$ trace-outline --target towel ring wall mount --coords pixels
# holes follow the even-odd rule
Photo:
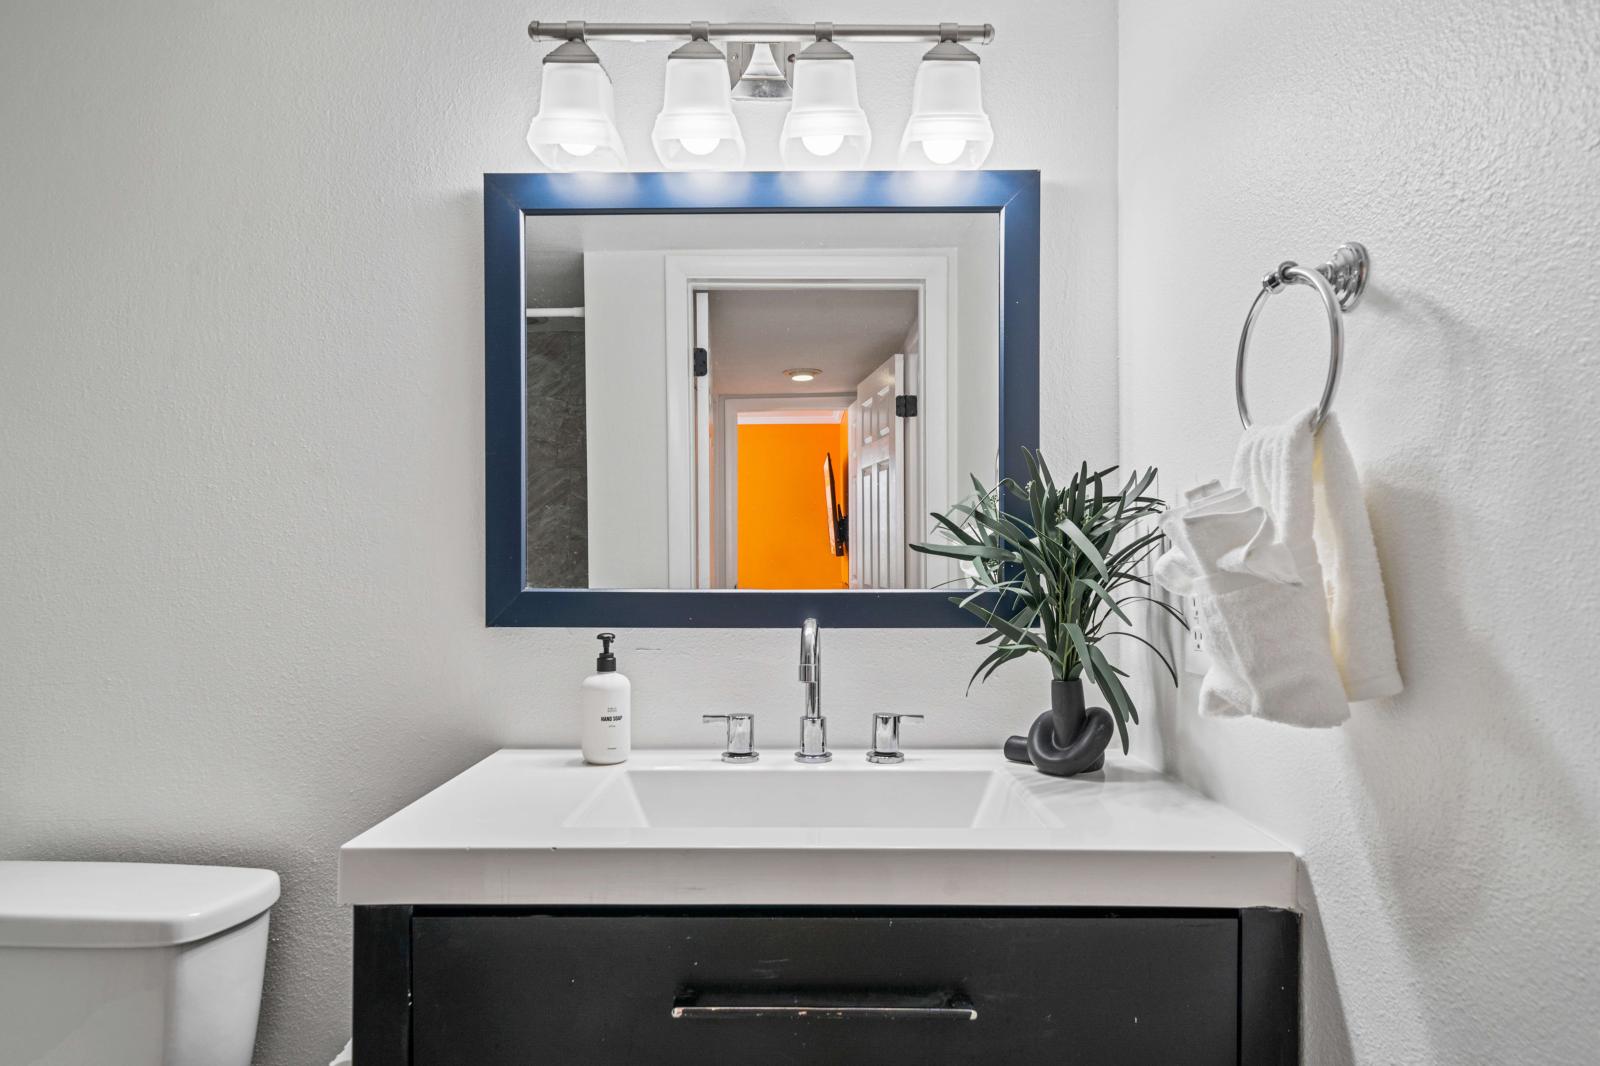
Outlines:
[[[1347,242],[1336,249],[1331,258],[1313,271],[1305,269],[1293,261],[1285,261],[1263,278],[1260,291],[1250,306],[1239,340],[1236,363],[1235,396],[1241,422],[1247,429],[1251,424],[1245,393],[1244,378],[1247,354],[1252,331],[1267,299],[1292,284],[1303,284],[1315,289],[1322,300],[1327,318],[1330,338],[1328,374],[1312,427],[1315,432],[1328,415],[1339,382],[1343,355],[1343,314],[1358,305],[1370,274],[1371,260],[1366,248],[1358,242]]]

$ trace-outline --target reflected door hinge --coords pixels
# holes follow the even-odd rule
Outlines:
[[[708,351],[702,347],[696,347],[693,351],[693,374],[697,377],[708,376]]]
[[[917,395],[897,395],[895,402],[895,416],[908,418],[917,416],[918,412]]]

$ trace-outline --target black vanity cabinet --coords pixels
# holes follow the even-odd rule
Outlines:
[[[1265,1064],[1291,1066],[1298,1061],[1299,916],[1279,909],[1102,912],[1082,909],[498,908],[355,907],[355,1052],[363,1066],[539,1066],[543,1064],[710,1066],[717,1064],[933,1066],[975,1063],[1119,1066]]]

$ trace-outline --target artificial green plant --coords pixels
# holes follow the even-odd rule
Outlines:
[[[1185,625],[1181,612],[1149,594],[1149,580],[1140,573],[1149,555],[1160,546],[1162,535],[1153,520],[1166,507],[1163,500],[1145,493],[1156,477],[1156,468],[1133,474],[1119,490],[1107,481],[1116,466],[1092,474],[1085,463],[1065,486],[1056,485],[1042,454],[1025,452],[1031,480],[1023,486],[1008,478],[988,489],[973,477],[974,494],[945,514],[932,514],[943,541],[911,545],[917,551],[959,560],[974,589],[950,600],[980,618],[991,630],[977,644],[994,646],[968,682],[986,679],[1003,664],[1031,653],[1043,655],[1058,682],[1088,677],[1110,702],[1124,752],[1128,751],[1128,722],[1138,723],[1137,710],[1121,680],[1129,675],[1111,662],[1099,645],[1111,637],[1126,637],[1150,647],[1177,685],[1177,673],[1165,652],[1129,629],[1107,628],[1112,619],[1133,626],[1124,605],[1146,602]],[[1026,502],[1026,518],[1019,507],[1002,508],[1006,496]]]

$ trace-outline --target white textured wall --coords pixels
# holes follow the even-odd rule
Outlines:
[[[1311,733],[1268,724],[1199,720],[1192,683],[1158,718],[1168,768],[1304,851],[1309,873],[1307,1064],[1587,1064],[1599,1054],[1600,717],[1595,694],[1600,577],[1593,558],[1600,507],[1600,286],[1594,262],[1600,239],[1600,8],[1591,2],[1286,3],[1124,1],[1120,21],[1120,298],[1122,459],[1161,464],[1169,494],[1194,477],[1226,472],[1238,431],[1232,398],[1232,348],[1260,276],[1285,257],[1319,262],[1343,239],[1366,241],[1376,260],[1373,288],[1349,321],[1348,358],[1337,408],[1366,480],[1407,690],[1400,698],[1360,706],[1342,730]],[[1275,297],[1264,314],[1250,396],[1257,416],[1283,416],[1316,400],[1327,346],[1314,293]]]
[[[177,4],[13,0],[0,38],[0,628],[0,856],[111,857],[263,864],[284,874],[285,896],[276,914],[259,1062],[279,1066],[326,1062],[346,1033],[348,918],[333,902],[336,846],[497,746],[575,742],[571,695],[593,660],[591,633],[483,628],[481,172],[535,168],[521,139],[534,107],[540,50],[523,35],[529,17],[993,20],[1000,40],[982,54],[998,138],[990,165],[1044,170],[1044,442],[1065,460],[1105,460],[1115,449],[1115,11],[1111,0],[1045,4],[1008,0],[940,11],[909,0],[820,8],[761,2],[568,3],[543,10],[518,2]],[[1045,673],[1030,663],[964,700],[968,633],[880,632],[827,637],[830,712],[839,744],[863,744],[868,711],[887,703],[932,712],[911,743],[994,743],[1038,706]],[[638,744],[715,744],[700,711],[754,706],[771,747],[787,744],[799,705],[793,632],[630,632],[620,626],[623,669],[635,679]],[[872,164],[891,164],[919,51],[913,45],[860,46],[861,93],[878,134]],[[617,82],[628,148],[644,161],[667,45],[599,44]],[[776,117],[754,135],[753,166],[772,164]]]

